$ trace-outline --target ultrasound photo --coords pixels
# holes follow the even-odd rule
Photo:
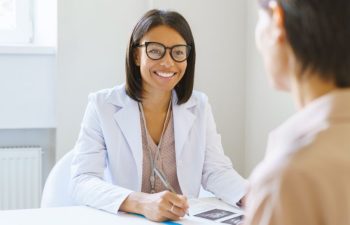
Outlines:
[[[224,210],[218,209],[214,209],[209,211],[208,211],[197,214],[195,216],[211,220],[215,220],[229,216],[235,214],[235,213]]]
[[[235,217],[221,222],[224,223],[234,225],[239,225],[243,224],[243,215],[241,216]]]

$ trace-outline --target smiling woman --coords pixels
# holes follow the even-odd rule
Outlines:
[[[141,214],[153,221],[177,220],[184,216],[188,208],[187,197],[198,197],[201,186],[230,204],[235,204],[244,196],[246,181],[233,169],[231,161],[225,155],[222,148],[220,136],[217,132],[210,105],[205,94],[193,90],[196,49],[189,23],[179,13],[171,11],[151,10],[146,13],[135,26],[129,42],[126,59],[126,84],[92,94],[83,120],[81,132],[75,147],[76,151],[72,167],[72,195],[77,202],[115,213],[119,210]],[[111,176],[111,182],[104,180],[104,172],[106,167]]]

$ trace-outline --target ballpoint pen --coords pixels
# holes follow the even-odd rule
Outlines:
[[[172,192],[173,193],[177,194],[175,190],[167,180],[161,171],[159,171],[155,166],[154,170],[155,174],[159,177],[161,181],[166,188],[168,190]],[[186,210],[186,215],[189,216],[188,210],[187,212]]]
[[[155,166],[154,170],[155,174],[159,177],[161,181],[166,188],[167,189],[172,192],[175,193],[177,192],[174,189],[167,180],[164,176],[162,172],[160,172]]]

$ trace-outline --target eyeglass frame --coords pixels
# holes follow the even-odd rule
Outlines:
[[[184,44],[180,44],[174,45],[170,47],[168,47],[161,43],[157,42],[145,42],[145,43],[140,45],[140,44],[135,45],[135,48],[144,47],[145,47],[147,57],[152,60],[158,60],[162,59],[165,55],[167,51],[166,51],[168,48],[170,51],[170,53],[169,53],[171,57],[174,61],[179,63],[187,60],[190,54],[191,48],[192,48],[191,45]],[[150,57],[148,54],[147,48],[149,44],[157,44],[163,47],[165,50],[163,53],[160,58],[155,59]],[[185,59],[180,61],[175,59],[172,54],[172,50],[176,47],[180,47],[178,46],[184,46],[186,47],[188,51],[186,51],[186,55]]]

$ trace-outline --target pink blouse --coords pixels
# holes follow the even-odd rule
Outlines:
[[[157,168],[161,169],[166,177],[171,186],[175,189],[176,193],[182,194],[177,177],[176,164],[175,145],[174,132],[173,117],[171,111],[169,120],[164,132],[160,148],[160,154],[156,163]],[[150,150],[153,158],[157,150],[157,146],[154,142],[152,138],[149,134],[145,129],[141,114],[140,116],[142,135],[143,159],[142,187],[141,191],[147,193],[151,192],[150,178],[151,174],[151,164],[149,156],[149,150]],[[158,176],[155,176],[155,192],[160,192],[166,190],[165,186],[162,183]],[[148,142],[149,146],[147,149],[147,143]]]

